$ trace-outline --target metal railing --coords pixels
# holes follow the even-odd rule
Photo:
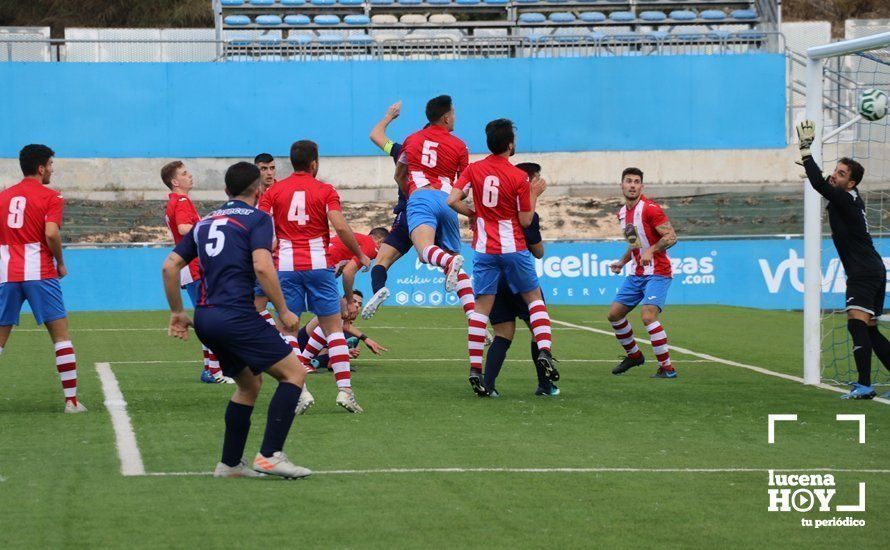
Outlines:
[[[0,61],[45,62],[218,62],[263,61],[405,60],[486,58],[633,56],[648,55],[706,55],[775,52],[784,51],[784,40],[781,34],[755,31],[744,31],[717,39],[704,34],[696,38],[673,36],[662,39],[643,35],[624,34],[597,38],[565,35],[547,36],[534,39],[526,37],[469,37],[459,40],[448,38],[402,38],[364,44],[345,42],[327,44],[319,42],[299,43],[277,38],[257,37],[225,41],[203,40],[45,39],[0,37]]]

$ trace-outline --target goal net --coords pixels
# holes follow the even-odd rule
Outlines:
[[[864,91],[874,89],[890,93],[890,32],[879,35],[813,48],[808,51],[807,118],[821,123],[821,137],[813,147],[814,156],[826,175],[833,171],[837,160],[843,157],[853,158],[865,166],[865,175],[859,190],[866,205],[866,216],[874,243],[885,264],[890,268],[890,115],[876,121],[865,120],[859,113],[860,96]],[[846,326],[845,301],[846,279],[831,240],[822,198],[807,186],[805,201],[805,260],[804,377],[807,384],[821,383],[846,384],[857,379],[851,341]],[[872,368],[873,384],[890,385],[890,373],[873,357]],[[882,322],[882,330],[887,331],[890,325]]]

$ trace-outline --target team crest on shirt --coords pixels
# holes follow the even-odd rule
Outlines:
[[[636,249],[642,248],[636,226],[633,223],[625,225],[624,230],[624,236],[631,248]]]

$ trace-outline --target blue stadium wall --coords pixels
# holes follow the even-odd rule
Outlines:
[[[803,244],[801,239],[768,238],[739,240],[683,240],[671,249],[675,275],[669,295],[671,305],[715,304],[770,309],[801,309],[803,293]],[[160,275],[160,267],[169,250],[160,248],[70,250],[65,253],[70,275],[62,281],[66,304],[71,311],[107,310],[153,310],[166,308]],[[610,303],[624,278],[610,273],[607,265],[623,254],[627,244],[617,242],[566,242],[546,243],[546,257],[536,262],[546,300],[551,304],[602,305]],[[413,253],[390,269],[389,286],[393,292],[392,304],[408,306],[444,306],[457,304],[456,294],[444,295],[442,271],[419,263]],[[826,305],[843,308],[846,280],[831,241],[823,242],[823,289]],[[359,274],[357,288],[370,293],[369,274]],[[879,250],[890,246],[890,239],[876,239]],[[473,252],[467,244],[462,252],[471,263]],[[890,256],[883,260],[890,268]]]
[[[404,136],[424,123],[423,106],[428,98],[445,92],[454,96],[457,109],[457,134],[468,142],[472,152],[485,152],[483,125],[494,117],[511,117],[519,128],[518,149],[527,152],[610,150],[741,149],[785,147],[785,58],[779,54],[671,56],[556,59],[519,59],[406,62],[214,63],[0,63],[0,157],[15,157],[24,142],[49,142],[61,157],[249,157],[261,150],[284,156],[295,138],[316,139],[324,156],[358,156],[375,154],[366,134],[394,99],[404,99],[404,115],[392,126],[392,136]]]

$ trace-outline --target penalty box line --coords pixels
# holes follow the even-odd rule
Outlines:
[[[121,466],[121,473],[125,476],[145,476],[146,472],[130,417],[127,411],[127,404],[121,391],[116,377],[113,372],[109,363],[95,363],[96,370],[100,379],[105,400],[104,404],[110,415],[115,435],[115,440],[117,451]]]
[[[686,355],[697,357],[704,360],[729,366],[745,369],[762,374],[800,383],[804,383],[803,378],[759,367],[721,358],[708,354],[698,352],[685,348],[670,344],[670,350],[676,352]],[[552,318],[551,323],[560,325],[590,332],[614,337],[614,332],[557,320]],[[822,382],[813,386],[823,389],[843,394],[848,391]],[[879,398],[875,397],[872,401],[890,405],[890,399]],[[637,341],[651,345],[651,341],[645,339],[637,338]]]

